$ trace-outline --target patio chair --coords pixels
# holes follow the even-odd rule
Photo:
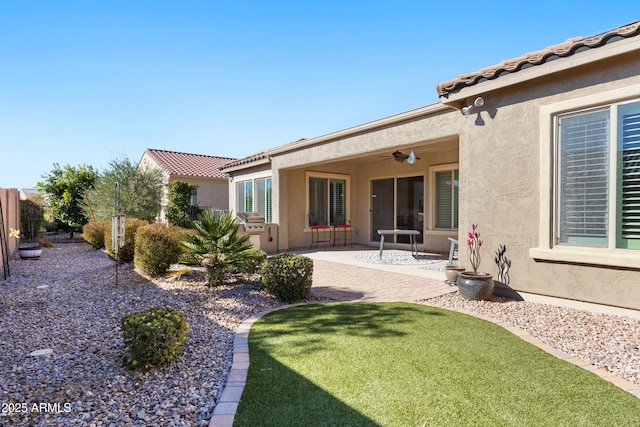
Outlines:
[[[333,246],[335,246],[337,242],[342,242],[345,247],[348,241],[351,247],[352,245],[352,237],[353,231],[350,221],[346,221],[341,218],[334,227],[334,237]]]
[[[331,227],[328,225],[318,225],[318,222],[313,215],[309,215],[309,226],[311,230],[311,245],[308,249],[317,248],[319,243],[327,243],[327,244],[331,242]],[[328,236],[326,235],[328,231]]]

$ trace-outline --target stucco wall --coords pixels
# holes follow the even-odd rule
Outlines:
[[[190,183],[197,187],[197,198],[198,206],[216,209],[225,210],[230,209],[229,200],[229,187],[228,180],[209,178],[211,179],[188,177],[172,176],[169,181],[178,181]]]
[[[472,223],[479,224],[483,244],[481,270],[497,274],[497,267],[494,262],[495,252],[500,244],[507,245],[506,255],[512,262],[510,273],[511,287],[517,290],[631,308],[640,309],[640,271],[584,265],[535,261],[530,255],[530,249],[540,246],[541,192],[551,192],[551,188],[540,188],[540,108],[546,105],[640,83],[640,58],[626,57],[614,63],[610,61],[585,67],[582,71],[574,70],[557,74],[496,93],[484,93],[488,110],[480,113],[481,121],[476,122],[477,116],[457,117],[454,123],[460,135],[460,225],[462,233],[470,228]],[[467,255],[466,246],[461,245],[461,259],[465,262]],[[552,174],[551,165],[542,165],[544,173]],[[634,253],[629,256],[640,257],[640,253]]]
[[[457,136],[453,132],[450,117],[458,113],[453,109],[418,119],[410,120],[399,125],[389,126],[324,143],[305,149],[272,157],[272,166],[274,173],[274,188],[279,188],[280,192],[274,192],[274,202],[278,196],[279,216],[274,216],[280,224],[281,250],[309,246],[311,240],[310,231],[305,229],[306,221],[306,172],[317,172],[350,175],[351,183],[349,219],[354,227],[354,243],[371,244],[371,180],[377,178],[419,176],[425,176],[425,200],[429,201],[429,166],[440,164],[458,163]],[[457,237],[457,232],[427,231],[425,241],[427,249],[438,251],[449,251],[449,237]],[[410,147],[429,151],[414,164],[396,162],[388,156],[398,148],[404,149]],[[276,186],[277,177],[286,179],[287,185]],[[283,221],[284,214],[288,220]]]

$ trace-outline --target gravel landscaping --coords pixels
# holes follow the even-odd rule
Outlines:
[[[423,301],[426,304],[448,309],[461,309],[473,313],[484,315],[496,320],[509,323],[528,332],[548,345],[612,373],[640,386],[640,319],[603,314],[530,302],[518,301],[494,296],[492,301],[467,301],[455,293]]]
[[[224,386],[231,365],[233,334],[240,323],[254,314],[283,304],[259,290],[258,277],[249,277],[215,288],[207,287],[204,272],[197,268],[177,280],[161,279],[150,280],[138,274],[128,265],[119,267],[117,287],[115,264],[103,251],[95,250],[85,243],[63,243],[44,251],[40,260],[10,260],[11,276],[0,284],[0,387],[0,425],[33,426],[206,426]],[[466,301],[453,293],[424,302],[431,305],[447,308],[461,308],[507,322],[526,330],[549,345],[610,371],[640,386],[640,320],[498,298],[493,301]],[[119,360],[124,352],[120,320],[126,313],[165,304],[184,312],[190,327],[184,353],[177,363],[149,372],[126,371]],[[29,356],[33,351],[52,348],[49,356]]]
[[[215,288],[207,287],[203,271],[196,270],[175,281],[160,279],[150,281],[133,271],[131,265],[120,266],[118,273],[118,287],[115,283],[115,263],[102,251],[95,250],[86,243],[66,243],[44,250],[40,260],[10,260],[11,276],[5,281],[0,281],[0,373],[0,401],[3,405],[0,424],[23,426],[46,425],[83,426],[205,426],[225,384],[231,364],[233,335],[240,323],[251,315],[282,304],[260,291],[257,277]],[[120,358],[124,351],[119,319],[128,312],[166,305],[184,312],[190,327],[184,353],[176,364],[149,372],[128,371],[122,367]],[[28,356],[32,351],[52,348],[52,355],[41,357]]]

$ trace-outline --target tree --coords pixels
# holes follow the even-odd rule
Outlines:
[[[47,175],[42,176],[46,181],[37,183],[37,189],[49,195],[49,202],[52,213],[57,223],[66,231],[70,232],[73,238],[73,232],[78,231],[88,220],[86,212],[85,192],[94,187],[97,177],[97,175],[92,166],[83,164],[76,167],[65,165],[62,169],[58,163],[54,163],[54,169]]]
[[[191,217],[189,213],[191,206],[191,198],[194,193],[195,195],[196,188],[193,184],[179,181],[171,181],[168,186],[168,201],[166,209],[166,218],[170,224],[185,227],[191,227]]]
[[[149,221],[153,221],[159,213],[162,193],[162,172],[158,169],[140,168],[126,156],[122,155],[110,161],[109,166],[101,175],[94,189],[90,194],[90,199],[97,219],[108,220],[114,215],[114,193],[115,183],[119,183],[119,208],[117,214]]]

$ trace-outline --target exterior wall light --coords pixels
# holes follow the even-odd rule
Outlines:
[[[463,116],[467,117],[476,111],[477,111],[485,105],[485,99],[482,97],[477,97],[474,101],[472,105],[466,106],[461,109],[461,114],[462,112]]]

